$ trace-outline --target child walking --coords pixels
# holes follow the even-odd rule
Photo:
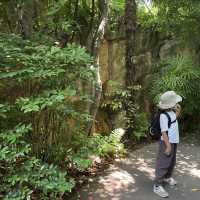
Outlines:
[[[158,106],[161,111],[162,111],[160,115],[160,126],[162,135],[160,140],[159,143],[159,150],[156,164],[155,175],[155,183],[153,189],[154,192],[161,197],[167,197],[169,196],[168,192],[164,189],[163,184],[163,183],[167,183],[172,186],[177,184],[177,183],[172,177],[173,171],[176,164],[176,159],[177,145],[179,142],[179,131],[177,118],[179,117],[181,109],[180,105],[178,103],[182,101],[182,97],[178,95],[173,91],[168,91],[161,95],[160,100]]]

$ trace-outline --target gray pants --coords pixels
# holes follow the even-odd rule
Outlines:
[[[168,156],[164,153],[165,151],[165,145],[163,141],[160,141],[159,144],[159,151],[156,163],[155,176],[156,176],[155,180],[155,184],[160,185],[162,185],[163,181],[163,179],[168,178],[170,178],[172,175],[174,168],[176,164],[176,160],[177,144],[171,144],[172,148],[172,151],[170,155]]]

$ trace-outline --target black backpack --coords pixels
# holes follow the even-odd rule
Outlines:
[[[149,128],[149,135],[150,135],[152,139],[157,140],[159,140],[160,139],[162,135],[160,125],[160,116],[161,114],[165,114],[167,116],[168,120],[168,128],[170,128],[172,123],[175,123],[176,121],[177,120],[171,121],[171,119],[168,113],[165,111],[158,110],[154,116],[151,122],[151,124]]]

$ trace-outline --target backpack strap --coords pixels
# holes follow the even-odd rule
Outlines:
[[[171,119],[170,115],[166,112],[161,112],[166,115],[168,119],[168,128],[169,128],[172,126],[170,125],[174,123],[178,120],[176,119],[173,121],[171,121]]]

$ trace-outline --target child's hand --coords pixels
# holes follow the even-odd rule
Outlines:
[[[181,111],[181,107],[180,104],[177,103],[175,107],[175,110],[179,111],[180,109]]]
[[[168,156],[170,156],[172,149],[171,144],[167,145],[167,146],[165,150],[165,154]]]
[[[180,104],[176,104],[175,109],[176,114],[177,118],[179,117],[181,112],[181,108]]]

